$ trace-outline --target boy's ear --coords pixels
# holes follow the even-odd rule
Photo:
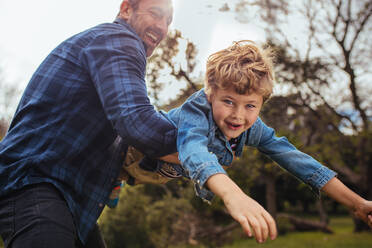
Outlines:
[[[125,0],[121,3],[120,8],[120,14],[119,16],[126,21],[128,21],[133,13],[133,9],[128,0]]]
[[[209,93],[210,94],[206,94],[208,102],[211,103],[211,94]]]
[[[211,97],[212,93],[208,93],[210,94],[206,94],[208,102],[211,103],[212,99],[212,95]]]

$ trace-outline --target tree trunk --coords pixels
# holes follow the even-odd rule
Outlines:
[[[368,132],[365,132],[365,134],[361,134],[362,137],[358,146],[359,159],[358,164],[358,168],[360,169],[361,179],[358,185],[356,185],[358,192],[363,198],[370,200],[372,199],[372,167],[370,164],[372,159],[370,146],[371,146],[371,137],[368,136]],[[366,231],[370,230],[369,226],[364,222],[358,219],[353,216],[354,228],[354,232],[359,232]]]
[[[319,198],[316,205],[317,205],[317,209],[320,217],[320,222],[325,224],[329,224],[329,218],[327,212],[325,211],[323,202],[322,198]]]
[[[287,218],[294,228],[294,230],[299,231],[321,231],[325,233],[333,233],[333,232],[328,226],[326,223],[319,222],[317,221],[313,221],[297,217],[287,214],[281,214],[277,217],[281,216],[279,217]]]
[[[354,228],[354,232],[356,232],[369,231],[370,229],[369,227],[366,223],[359,219],[354,217],[353,215]]]
[[[265,175],[265,180],[266,190],[265,195],[266,193],[266,204],[267,210],[272,216],[275,220],[277,214],[276,195],[275,181],[275,177],[271,174],[270,175],[269,173]]]

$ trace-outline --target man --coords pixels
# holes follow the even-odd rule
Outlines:
[[[7,134],[0,144],[0,233],[7,247],[88,247],[99,246],[99,232],[95,224],[104,207],[117,176],[128,145],[132,145],[149,156],[160,156],[175,152],[176,146],[176,128],[160,114],[156,112],[148,99],[145,82],[146,57],[150,56],[155,48],[166,35],[172,19],[173,11],[170,0],[123,0],[118,17],[114,23],[102,24],[71,37],[54,49],[35,72],[23,94]]]

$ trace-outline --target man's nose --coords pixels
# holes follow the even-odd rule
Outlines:
[[[156,27],[160,30],[161,30],[163,36],[164,36],[168,33],[168,29],[169,25],[167,18],[165,16],[156,21]]]

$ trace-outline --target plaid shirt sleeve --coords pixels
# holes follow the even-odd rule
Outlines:
[[[125,37],[120,33],[111,32],[109,38],[107,34],[96,37],[82,53],[82,59],[87,67],[101,102],[108,118],[111,122],[114,128],[125,141],[150,156],[157,157],[168,154],[176,151],[176,128],[162,115],[155,110],[148,97],[145,81],[146,57],[142,42],[138,42],[138,38],[134,37],[129,32]]]

